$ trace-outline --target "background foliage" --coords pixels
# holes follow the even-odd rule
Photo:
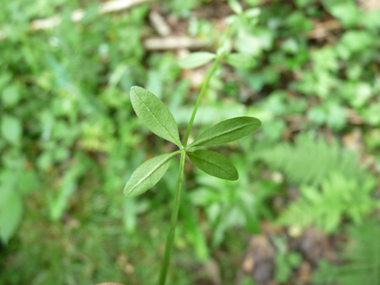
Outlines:
[[[218,70],[195,121],[199,132],[221,120],[242,115],[256,116],[264,123],[256,135],[221,148],[225,154],[233,149],[235,154],[230,156],[239,171],[240,179],[235,182],[216,180],[190,168],[185,170],[187,188],[180,214],[173,261],[169,284],[268,284],[269,280],[275,284],[306,284],[312,280],[317,284],[378,284],[380,271],[378,239],[379,226],[380,114],[379,76],[380,58],[380,8],[353,1],[320,1],[312,0],[262,1],[250,0],[240,1],[245,11],[236,15],[226,1],[177,0],[159,3],[141,4],[121,13],[97,16],[98,2],[65,0],[27,2],[19,0],[3,2],[0,12],[0,154],[0,284],[90,284],[113,281],[129,284],[154,284],[163,250],[175,185],[176,165],[172,165],[168,172],[153,190],[137,198],[124,199],[121,191],[133,170],[143,161],[165,150],[172,151],[174,146],[154,136],[138,122],[132,111],[128,93],[131,86],[140,85],[158,95],[167,105],[184,133],[205,69],[182,71],[176,62],[186,50],[151,51],[144,47],[144,40],[158,35],[149,17],[153,10],[163,15],[174,35],[188,35],[201,39],[204,46],[200,50],[214,52],[216,42],[225,26],[225,21],[232,23],[233,50],[255,56],[255,66],[248,69],[234,69],[226,65]],[[311,228],[337,243],[328,243],[313,259],[292,241],[300,242]],[[253,253],[255,266],[247,265],[254,243],[261,239],[270,241],[266,262],[271,264],[266,275],[259,269],[264,260]],[[62,16],[62,23],[54,28],[37,32],[28,31],[32,20],[56,16]],[[70,20],[71,12],[79,8],[85,9],[85,17],[76,24]],[[309,277],[301,277],[307,266]]]

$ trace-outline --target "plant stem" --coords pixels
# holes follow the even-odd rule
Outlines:
[[[179,171],[177,182],[175,198],[173,211],[172,212],[170,228],[166,243],[165,248],[164,258],[159,278],[158,285],[164,285],[166,281],[167,272],[170,260],[172,245],[174,240],[175,234],[175,230],[177,222],[180,203],[181,191],[183,179],[185,160],[186,152],[184,148],[181,148],[181,155]],[[189,137],[192,126],[198,107],[203,96],[207,88],[209,82],[212,76],[216,70],[220,60],[218,56],[213,63],[213,64],[202,87],[197,99],[184,139],[183,147],[187,147],[187,142]]]
[[[166,281],[167,271],[169,265],[172,246],[174,240],[175,234],[175,230],[178,217],[180,202],[181,193],[183,178],[185,162],[185,158],[186,154],[184,149],[182,149],[181,152],[179,171],[177,182],[175,198],[173,211],[172,212],[170,228],[166,243],[163,263],[162,265],[158,283],[160,285],[164,285]]]
[[[219,65],[220,60],[219,56],[218,56],[213,63],[213,64],[208,74],[206,79],[203,84],[200,92],[198,96],[198,98],[194,107],[192,115],[188,125],[186,133],[184,139],[183,146],[186,147],[190,133],[197,110],[201,100],[207,88],[209,82],[213,74],[216,70],[218,65]]]

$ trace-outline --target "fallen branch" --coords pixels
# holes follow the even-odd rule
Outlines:
[[[151,23],[153,27],[157,32],[160,36],[169,36],[172,32],[171,28],[170,27],[166,22],[163,16],[157,12],[155,11],[151,11],[149,14],[149,18]]]
[[[200,40],[200,39],[187,36],[169,36],[167,37],[156,37],[148,38],[143,41],[144,48],[147,50],[165,50],[186,49],[195,49],[203,47],[205,45],[204,41]]]

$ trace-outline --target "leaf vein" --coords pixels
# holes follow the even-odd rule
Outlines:
[[[151,110],[144,100],[139,96],[137,92],[136,93],[137,96],[146,107],[150,113],[153,117],[159,124],[174,141],[177,145],[179,143],[177,139],[174,137],[173,136],[168,130],[158,119]]]
[[[195,142],[194,145],[199,145],[199,144],[209,140],[212,139],[225,135],[232,132],[246,127],[252,124],[249,123],[247,124],[242,126],[242,125],[239,126],[233,129],[231,129],[227,131],[221,133],[217,135],[211,137],[207,137],[198,141]]]
[[[171,155],[167,157],[168,158],[164,160],[159,164],[154,167],[154,168],[138,181],[135,185],[130,191],[132,193],[133,193],[135,189],[139,186],[146,180],[156,171],[162,166],[176,154],[178,153],[176,152]]]
[[[193,154],[195,153],[191,154],[199,159],[211,164],[215,166],[219,169],[221,169],[221,170],[226,172],[232,175],[235,174],[229,171],[224,168],[221,167],[217,164],[211,161],[207,160],[200,156],[196,155]]]

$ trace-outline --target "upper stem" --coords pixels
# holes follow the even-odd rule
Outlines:
[[[207,88],[209,82],[212,76],[216,70],[220,60],[219,55],[215,60],[210,70],[198,96],[189,124],[185,135],[184,140],[183,146],[181,149],[181,157],[175,197],[174,206],[172,213],[171,220],[170,228],[165,248],[164,258],[159,278],[158,285],[164,285],[166,281],[167,272],[170,260],[171,251],[175,235],[175,230],[177,222],[180,203],[181,191],[183,179],[185,160],[186,153],[185,148],[187,145],[188,140],[197,110],[201,100]]]
[[[166,281],[167,270],[169,265],[172,246],[174,240],[175,234],[175,230],[178,217],[179,208],[180,204],[181,191],[182,187],[183,177],[185,162],[185,157],[186,155],[184,150],[182,148],[181,153],[180,164],[179,168],[179,172],[177,180],[176,192],[175,196],[174,207],[172,212],[170,228],[166,243],[163,263],[162,265],[158,283],[160,285],[164,285]]]
[[[203,84],[197,100],[193,110],[191,118],[188,125],[186,133],[184,139],[183,146],[186,147],[190,133],[195,117],[198,107],[203,96],[207,88],[209,82],[213,74],[217,68],[220,61],[220,57],[218,56],[213,63],[213,64],[204,83]]]

